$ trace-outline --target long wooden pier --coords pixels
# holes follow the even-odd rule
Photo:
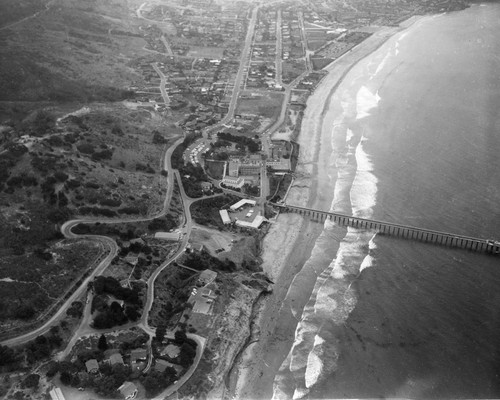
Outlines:
[[[329,212],[284,204],[280,204],[270,203],[271,205],[279,208],[281,212],[291,212],[310,217],[322,222],[327,219],[332,220],[340,225],[363,229],[372,229],[384,234],[412,240],[465,249],[474,251],[500,255],[500,242],[450,233],[437,231],[405,225],[351,216],[339,213]]]

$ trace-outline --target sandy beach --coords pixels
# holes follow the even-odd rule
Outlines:
[[[256,340],[247,347],[236,360],[229,381],[229,397],[245,399],[256,398],[273,398],[273,384],[275,377],[293,342],[294,332],[303,307],[307,301],[312,290],[317,276],[321,271],[302,271],[304,264],[310,256],[316,240],[323,229],[322,225],[293,214],[281,214],[263,241],[263,268],[266,273],[275,283],[272,294],[264,299],[256,323],[259,328]],[[355,64],[375,51],[392,36],[410,26],[421,17],[412,17],[398,27],[382,27],[370,37],[327,67],[328,73],[308,100],[298,139],[300,146],[300,155],[295,180],[286,200],[288,204],[312,207],[326,210],[330,209],[334,188],[324,183],[329,182],[327,174],[332,148],[330,137],[333,122],[328,112],[329,100],[346,75]],[[310,288],[301,299],[287,299],[288,290],[292,284]]]

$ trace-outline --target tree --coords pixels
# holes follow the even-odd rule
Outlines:
[[[67,371],[62,371],[60,377],[60,382],[67,386],[70,385],[72,379],[72,375]]]
[[[134,322],[137,321],[140,316],[140,314],[136,309],[135,307],[127,305],[125,308],[125,313],[129,320]]]
[[[155,340],[160,344],[163,342],[166,332],[166,327],[163,325],[159,325],[156,330],[155,336]]]
[[[180,364],[184,367],[191,365],[196,355],[196,349],[192,347],[189,343],[186,342],[182,344],[180,354]]]
[[[46,375],[48,378],[52,378],[58,371],[59,373],[59,363],[54,361],[52,361],[49,365]]]
[[[4,346],[0,345],[0,366],[6,365],[14,362],[16,359],[14,350],[6,346]]]
[[[108,349],[108,346],[106,336],[103,334],[102,334],[99,339],[98,344],[98,349],[104,352],[104,351]]]
[[[159,393],[162,388],[163,380],[163,374],[155,370],[151,370],[148,374],[143,380],[142,383],[146,390],[147,397],[152,397]]]
[[[175,339],[175,342],[178,344],[182,344],[187,340],[187,336],[185,331],[181,330],[177,330],[174,335]]]
[[[31,374],[27,376],[23,382],[22,386],[28,388],[34,388],[38,387],[40,376],[41,375],[35,374]]]

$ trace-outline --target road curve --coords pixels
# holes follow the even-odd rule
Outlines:
[[[106,236],[92,235],[79,235],[75,234],[70,230],[75,226],[82,223],[118,223],[148,221],[165,215],[170,203],[173,191],[175,175],[171,165],[171,156],[175,148],[184,140],[181,136],[165,153],[164,160],[164,168],[167,172],[167,191],[162,210],[156,215],[144,218],[130,219],[114,219],[82,218],[68,221],[63,224],[61,228],[62,233],[67,239],[81,238],[85,238],[99,241],[109,249],[109,253],[66,301],[52,317],[41,326],[29,332],[0,342],[1,345],[8,346],[16,346],[24,344],[49,331],[51,327],[57,323],[64,317],[67,310],[71,305],[75,301],[86,291],[89,282],[104,272],[118,252],[118,246],[112,238]]]

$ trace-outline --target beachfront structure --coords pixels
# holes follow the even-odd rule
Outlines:
[[[247,199],[243,199],[239,201],[231,206],[230,205],[230,210],[233,211],[235,211],[247,204],[254,206],[256,205],[256,201],[254,200]]]
[[[56,387],[49,392],[51,399],[52,400],[66,400],[64,395],[59,387]]]
[[[227,210],[219,210],[220,215],[222,220],[225,225],[231,223],[231,219],[230,218]]]
[[[242,227],[247,228],[258,229],[264,221],[267,221],[265,217],[259,215],[255,217],[255,219],[251,222],[244,221],[238,220],[236,221],[236,225]]]

